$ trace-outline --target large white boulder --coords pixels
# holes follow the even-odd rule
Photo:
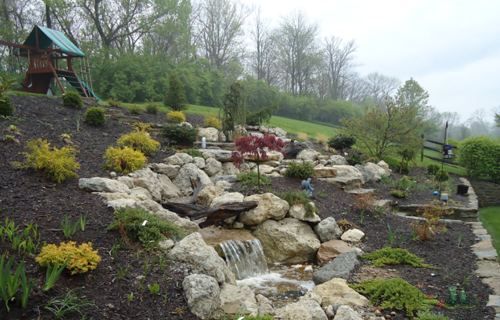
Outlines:
[[[339,239],[342,234],[342,232],[338,225],[337,225],[336,221],[333,217],[329,217],[323,220],[314,227],[314,230],[319,237],[321,241],[322,242],[326,242],[335,239]]]
[[[237,286],[226,283],[221,286],[220,301],[220,309],[227,315],[231,318],[236,314],[243,311],[246,315],[258,312],[258,307],[254,292],[247,286]]]
[[[221,171],[222,169],[222,163],[213,158],[207,158],[205,162],[206,164],[204,169],[205,171],[210,177],[215,175]]]
[[[318,320],[328,320],[327,316],[321,306],[322,297],[310,292],[300,298],[298,302],[286,305],[285,307],[276,310],[276,315],[282,319],[294,319],[301,320],[305,319]]]
[[[242,202],[244,199],[244,195],[240,193],[236,192],[232,192],[234,193],[228,193],[222,194],[218,196],[213,199],[210,205],[210,207],[216,207],[226,203]]]
[[[184,153],[180,152],[182,153],[177,153],[165,159],[164,160],[164,161],[166,164],[183,166],[185,164],[190,163],[193,161],[193,157],[187,154],[188,153]]]
[[[194,164],[188,163],[183,166],[180,170],[178,175],[173,181],[174,185],[177,186],[181,194],[186,195],[191,194],[193,191],[191,184],[191,179],[195,180],[195,181],[199,178],[201,182],[202,186],[212,186],[213,183],[205,172],[201,170]]]
[[[230,270],[223,259],[218,255],[214,248],[209,246],[204,242],[200,233],[196,232],[187,236],[175,245],[175,247],[169,252],[168,257],[171,259],[190,264],[205,274],[214,277],[219,284],[226,283],[235,284],[235,275]]]
[[[182,283],[184,291],[190,311],[201,319],[210,319],[211,314],[220,306],[220,289],[216,280],[212,277],[201,274],[193,274],[186,277]]]
[[[193,162],[198,168],[203,169],[206,167],[206,163],[204,158],[198,157],[194,157],[193,160]]]
[[[313,223],[317,223],[321,221],[321,219],[317,214],[313,212],[308,215],[307,213],[306,215],[306,209],[304,205],[302,204],[297,204],[292,206],[291,206],[288,213],[291,218],[294,218],[303,221],[305,221]]]
[[[257,225],[269,219],[279,220],[285,218],[286,215],[289,209],[289,204],[285,201],[275,195],[271,193],[267,193],[263,194],[256,194],[245,198],[244,201],[255,201],[259,202],[257,207],[246,212],[241,213],[239,216],[239,221],[246,225]]]
[[[322,155],[318,152],[312,149],[306,149],[304,150],[303,150],[298,154],[296,158],[299,160],[305,160],[314,161],[318,160],[318,156]]]
[[[357,229],[350,229],[342,234],[341,239],[345,241],[356,242],[360,241],[364,236],[365,235],[361,230]]]
[[[79,178],[79,188],[89,192],[102,192],[121,193],[125,193],[130,194],[131,191],[127,185],[119,181],[105,178],[96,177],[92,178]]]
[[[332,320],[363,320],[363,316],[362,318],[356,311],[354,311],[351,307],[343,305],[338,308],[334,319]]]
[[[333,165],[348,165],[348,163],[344,156],[338,155],[333,155],[327,160]]]
[[[196,203],[203,205],[208,206],[211,204],[213,199],[220,195],[224,192],[224,189],[220,188],[216,186],[210,186],[202,189],[198,194],[196,198]]]
[[[391,175],[392,171],[389,166],[386,162],[382,160],[383,161],[378,162],[377,165],[378,166],[384,169],[385,173],[386,176],[389,177]]]
[[[208,127],[206,128],[200,128],[198,133],[199,137],[205,137],[207,141],[218,141],[219,130],[213,127]]]
[[[321,306],[325,307],[339,303],[343,305],[354,307],[363,307],[369,305],[369,300],[365,297],[357,292],[353,289],[349,287],[345,279],[338,278],[334,278],[334,279],[316,286],[311,292],[319,295],[322,299]]]
[[[373,163],[369,162],[367,162],[364,167],[365,167],[365,169],[373,173],[375,177],[375,181],[380,181],[382,175],[385,175],[385,169]]]
[[[225,176],[226,175],[236,175],[240,174],[240,170],[237,168],[235,166],[233,162],[227,162],[222,165],[222,172],[221,174]]]
[[[149,166],[154,172],[168,176],[169,179],[173,179],[177,176],[180,169],[180,165],[173,165],[162,163],[153,163]]]
[[[272,263],[277,262],[283,262],[298,263],[313,260],[321,244],[315,233],[307,223],[291,218],[287,218],[279,221],[271,220],[266,220],[257,227],[253,234],[261,243],[268,262]]]
[[[148,190],[155,201],[159,201],[163,198],[173,198],[179,196],[180,191],[170,180],[167,176],[162,174],[158,174],[154,172],[149,168],[142,168],[144,169],[137,170],[129,174],[135,186],[144,188]]]
[[[162,219],[163,220],[174,224],[184,228],[190,233],[197,232],[201,229],[198,224],[186,218],[181,218],[175,213],[164,208],[155,201],[147,200],[140,203],[139,205],[146,210]]]

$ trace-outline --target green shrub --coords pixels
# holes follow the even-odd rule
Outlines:
[[[130,147],[119,148],[109,147],[108,148],[105,153],[104,157],[106,161],[105,167],[119,172],[128,173],[138,170],[144,167],[146,163],[147,159],[141,151],[137,151]]]
[[[103,108],[99,107],[91,107],[85,112],[84,117],[84,121],[90,125],[95,126],[103,126],[106,122],[105,111]]]
[[[252,170],[245,173],[237,175],[237,177],[236,181],[242,181],[245,185],[249,184],[258,185],[258,177],[259,179],[258,173]],[[267,176],[261,175],[260,180],[260,185],[268,185],[271,183],[270,182]]]
[[[180,111],[173,111],[167,114],[167,119],[173,122],[177,123],[181,123],[186,121],[186,118],[184,114]]]
[[[65,92],[61,97],[63,106],[68,107],[74,108],[78,108],[83,106],[83,102],[82,98],[79,93],[73,92]]]
[[[116,98],[111,99],[111,98],[107,100],[108,105],[112,107],[120,107],[122,103],[121,101]]]
[[[304,161],[300,162],[302,163],[297,163],[296,161],[292,161],[289,166],[284,173],[284,176],[287,177],[305,179],[309,178],[314,172],[314,167],[311,163]]]
[[[417,310],[429,310],[438,301],[434,299],[426,299],[425,295],[417,288],[400,278],[396,277],[391,279],[383,280],[376,279],[364,281],[359,284],[350,284],[349,286],[358,292],[366,294],[370,297],[370,300],[373,305],[379,305],[385,309],[391,309],[406,310],[408,316],[413,317],[413,312]]]
[[[288,191],[284,192],[281,198],[286,201],[287,201],[290,206],[297,205],[302,205],[306,209],[305,218],[314,217],[314,213],[320,214],[319,210],[314,206],[309,196],[308,192],[301,190],[295,190],[293,191]]]
[[[269,107],[267,107],[255,112],[249,112],[247,108],[246,112],[247,110],[246,119],[246,124],[255,126],[269,123],[272,116],[272,114],[277,112],[279,108],[276,104],[274,104]]]
[[[349,165],[354,166],[357,164],[362,164],[362,160],[360,156],[356,153],[353,153],[350,158],[346,160],[349,164]]]
[[[213,127],[217,129],[220,129],[220,122],[218,118],[214,116],[206,116],[204,120],[204,125],[207,127]]]
[[[3,116],[7,116],[11,115],[14,111],[14,109],[10,101],[10,97],[4,94],[2,95],[0,95],[0,115]]]
[[[108,230],[118,230],[121,234],[139,241],[149,252],[157,245],[159,241],[171,238],[178,240],[182,239],[187,233],[185,229],[172,223],[164,221],[159,217],[139,208],[120,208],[114,212],[114,221],[108,228]]]
[[[439,165],[435,164],[430,164],[427,168],[427,174],[432,175],[436,175],[437,173],[440,169]]]
[[[435,175],[436,182],[437,181],[442,181],[440,182],[448,181],[450,177],[448,172],[444,169],[442,170],[440,169]]]
[[[162,136],[167,139],[175,142],[181,145],[192,146],[196,140],[198,136],[198,129],[190,127],[189,125],[165,124],[162,130]]]
[[[138,115],[142,113],[143,110],[140,106],[136,105],[131,105],[133,106],[128,107],[128,111],[129,113]]]
[[[157,104],[156,103],[155,104],[153,99],[149,100],[146,99],[146,100],[148,103],[146,107],[146,111],[149,113],[153,114],[157,114],[159,110],[159,108]]]
[[[487,136],[480,136],[476,137],[470,137],[466,139],[459,144],[459,150],[460,154],[458,163],[466,169],[468,175],[475,178],[484,176],[495,182],[500,182],[500,161],[497,160],[500,159],[500,139],[493,139]]]
[[[71,271],[71,274],[81,273],[85,273],[90,270],[94,270],[99,262],[101,261],[101,257],[98,254],[98,250],[92,250],[92,243],[82,243],[79,247],[76,247],[76,242],[70,242],[67,243],[63,242],[59,246],[52,244],[43,247],[41,253],[34,259],[43,267],[49,264],[53,265],[58,262],[63,262],[71,255],[66,268]]]
[[[338,135],[329,139],[327,143],[329,147],[337,150],[341,150],[342,155],[344,150],[350,149],[356,142],[356,138],[354,136],[347,134],[342,133]]]
[[[406,176],[401,177],[396,184],[399,188],[407,190],[408,189],[413,188],[416,186],[416,182],[408,177]]]
[[[196,157],[205,158],[201,152],[199,150],[195,149],[190,149],[186,150],[182,150],[182,153],[185,153],[193,157]]]
[[[406,175],[409,174],[412,168],[412,166],[410,163],[410,162],[405,161],[401,161],[398,163],[398,167],[397,167],[400,174]]]
[[[151,136],[146,131],[140,130],[135,130],[137,131],[121,136],[117,141],[118,145],[125,147],[130,147],[136,150],[140,151],[145,154],[148,155],[157,151],[160,147],[160,143],[151,138]]]
[[[419,258],[415,255],[409,253],[406,249],[386,247],[382,249],[369,253],[365,254],[361,257],[364,259],[371,260],[375,266],[382,267],[388,264],[404,264],[409,265],[414,267],[429,268],[435,268],[431,266],[423,263],[423,259]]]
[[[391,190],[389,194],[397,198],[404,199],[409,199],[409,196],[407,191],[395,190]]]
[[[188,109],[188,102],[185,93],[184,85],[176,73],[172,73],[169,78],[169,87],[168,91],[165,95],[165,99],[164,102],[165,106],[169,107],[173,111],[180,111]]]
[[[52,151],[48,142],[39,138],[40,139],[27,142],[27,146],[30,152],[24,153],[27,159],[26,168],[30,168],[30,167],[43,173],[50,179],[59,183],[69,178],[78,177],[74,170],[80,169],[80,165],[75,160],[74,154],[78,152],[73,146],[66,146],[61,149],[60,150],[54,147]]]

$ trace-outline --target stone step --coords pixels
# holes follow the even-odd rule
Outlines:
[[[488,233],[486,229],[482,228],[483,229],[473,229],[472,232],[476,235],[487,235]]]
[[[374,189],[365,189],[361,188],[359,189],[349,190],[345,192],[352,194],[363,194],[372,193],[376,190]]]
[[[500,295],[490,295],[489,298],[489,302],[488,300],[487,306],[496,307],[500,307]]]

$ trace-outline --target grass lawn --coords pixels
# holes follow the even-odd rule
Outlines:
[[[493,244],[500,257],[500,207],[487,207],[479,209],[479,218],[483,225],[485,229],[487,229],[488,233],[492,238]]]

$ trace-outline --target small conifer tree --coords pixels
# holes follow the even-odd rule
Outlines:
[[[164,104],[172,110],[177,111],[187,110],[188,106],[188,102],[186,97],[185,92],[184,86],[177,74],[174,73],[169,76],[169,89],[165,97]]]

